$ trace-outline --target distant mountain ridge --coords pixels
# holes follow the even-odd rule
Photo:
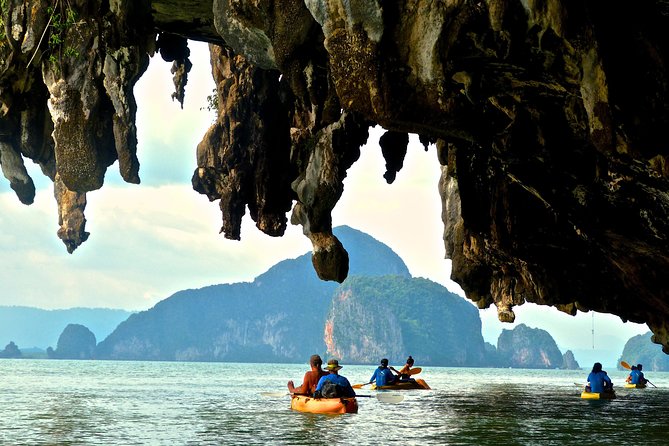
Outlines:
[[[180,291],[148,310],[133,315],[97,346],[96,357],[112,359],[151,359],[156,360],[301,362],[314,352],[324,352],[323,328],[332,293],[340,284],[320,280],[316,275],[311,264],[311,253],[297,258],[281,261],[249,283],[215,285],[195,290]],[[333,231],[349,250],[350,265],[349,274],[371,276],[390,274],[408,278],[411,274],[402,259],[387,246],[368,235],[347,226],[339,226]]]
[[[4,345],[12,341],[22,350],[37,347],[43,350],[55,345],[61,333],[68,324],[73,323],[84,325],[90,329],[98,339],[103,339],[111,333],[120,323],[128,318],[133,312],[125,310],[100,308],[76,308],[48,310],[23,306],[0,306],[0,344]]]
[[[343,225],[333,230],[349,251],[350,265],[349,278],[342,284],[321,281],[313,271],[310,254],[279,262],[252,282],[208,286],[200,289],[179,291],[148,310],[132,315],[96,347],[95,357],[102,359],[251,362],[303,362],[314,352],[326,357],[336,357],[348,363],[377,363],[382,356],[394,363],[401,363],[409,353],[423,365],[460,366],[509,366],[508,361],[501,360],[496,347],[485,343],[482,336],[480,315],[473,304],[436,283],[423,278],[412,278],[402,259],[387,246],[364,233]],[[546,355],[542,348],[551,343],[556,348],[549,353],[561,360],[553,359],[547,364],[533,362],[513,363],[515,367],[553,367],[562,365],[562,356],[549,334],[543,331],[539,355]],[[504,355],[511,355],[518,341],[524,346],[532,346],[533,338],[518,332]]]
[[[58,339],[57,348],[47,350],[48,357],[55,359],[95,359],[301,363],[314,352],[326,357],[336,357],[348,363],[371,364],[386,356],[392,363],[401,364],[409,353],[422,365],[486,367],[491,366],[534,368],[579,367],[572,353],[561,354],[551,336],[543,330],[529,328],[522,324],[511,331],[503,330],[496,347],[483,341],[479,312],[472,303],[430,280],[412,277],[402,259],[390,248],[367,234],[343,225],[333,231],[349,250],[350,268],[348,280],[341,284],[319,280],[312,268],[310,253],[279,262],[251,282],[215,285],[193,290],[182,290],[161,301],[149,310],[131,314],[97,345],[95,327],[70,314],[60,337],[53,336],[48,345]],[[12,345],[6,356],[20,354]]]

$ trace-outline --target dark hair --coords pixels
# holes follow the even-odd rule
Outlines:
[[[637,367],[638,370],[642,370],[642,364],[638,364]]]
[[[414,364],[414,358],[413,360],[412,356],[409,356],[407,360],[406,361],[407,364],[412,365]]]
[[[592,373],[596,373],[602,371],[602,364],[598,362],[595,362],[592,369]]]
[[[313,366],[321,367],[323,363],[322,360],[322,359],[319,355],[315,354],[310,357],[310,365]]]
[[[383,366],[387,366],[388,364],[388,359],[384,358],[381,361],[381,365]]]

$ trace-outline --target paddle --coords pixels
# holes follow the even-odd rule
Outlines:
[[[376,398],[378,401],[386,403],[397,403],[402,402],[405,396],[393,393],[387,393],[381,392],[374,395],[356,395],[356,398]],[[282,392],[261,392],[260,395],[264,397],[275,398],[280,398],[285,396],[292,395],[290,393]]]
[[[352,385],[352,388],[355,389],[359,389],[366,385],[373,383],[370,380],[370,382],[362,384],[356,384]]]
[[[261,392],[260,395],[264,397],[277,398],[283,397],[289,395],[290,395],[290,393],[282,392]]]
[[[620,364],[623,368],[630,370],[631,370],[631,366],[626,362],[625,361],[621,361]],[[653,383],[646,379],[646,381],[650,384],[655,388],[658,388]]]

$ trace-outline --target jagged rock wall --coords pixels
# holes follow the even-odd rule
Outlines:
[[[22,159],[34,159],[55,183],[61,223],[59,234],[70,252],[85,240],[85,192],[101,187],[106,168],[117,159],[124,179],[138,182],[132,87],[155,50],[174,64],[176,97],[181,99],[189,68],[186,38],[211,42],[213,75],[218,87],[219,118],[199,146],[194,188],[221,204],[224,236],[239,239],[239,222],[247,206],[259,229],[273,235],[282,235],[293,202],[291,222],[301,225],[314,246],[313,265],[321,278],[340,281],[347,276],[347,252],[332,233],[330,213],[340,196],[347,168],[356,161],[370,125],[379,124],[389,131],[381,143],[388,170],[384,178],[391,183],[406,153],[406,132],[419,133],[424,144],[436,143],[443,174],[441,184],[446,255],[453,260],[452,277],[481,308],[495,303],[501,320],[514,320],[513,307],[527,301],[550,305],[572,314],[578,309],[615,313],[625,320],[646,322],[669,353],[669,297],[663,279],[668,263],[669,189],[665,129],[669,127],[668,46],[669,2],[661,0],[634,2],[531,0],[398,0],[393,2],[326,0],[233,1],[52,1],[50,9],[36,1],[7,0],[1,4],[4,33],[0,42],[0,165],[22,203],[30,203],[35,191]]]

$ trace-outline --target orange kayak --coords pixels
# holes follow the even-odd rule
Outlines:
[[[376,385],[372,385],[371,390],[399,390],[422,389],[431,389],[427,383],[422,379],[416,379],[412,381],[402,382],[382,386],[378,387]]]
[[[357,413],[358,411],[358,404],[356,398],[314,398],[310,396],[302,395],[293,395],[291,399],[291,409],[302,412],[330,414]]]

